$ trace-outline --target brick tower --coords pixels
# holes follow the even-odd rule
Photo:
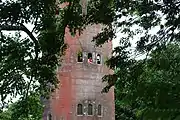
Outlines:
[[[112,45],[111,42],[105,44],[101,47],[96,47],[94,43],[90,41],[101,29],[101,25],[93,25],[86,28],[81,36],[77,35],[73,37],[69,32],[67,28],[66,30],[65,41],[68,45],[65,56],[63,57],[62,66],[58,70],[58,79],[60,80],[59,89],[56,89],[47,105],[43,118],[43,120],[114,120],[114,90],[112,89],[107,93],[100,93],[105,85],[102,81],[102,77],[106,74],[112,72],[104,65],[104,61],[111,56]]]
[[[104,61],[111,56],[112,44],[111,42],[105,44],[101,47],[96,47],[93,42],[91,42],[92,38],[100,32],[102,25],[90,25],[84,30],[82,35],[76,35],[72,37],[68,29],[66,29],[65,40],[68,46],[66,53],[64,57],[61,65],[58,69],[57,75],[60,82],[58,90],[56,89],[51,98],[45,103],[46,107],[43,116],[43,120],[114,120],[114,92],[113,88],[107,93],[101,93],[102,90],[106,83],[102,83],[102,77],[106,74],[108,74],[112,71],[104,65]]]

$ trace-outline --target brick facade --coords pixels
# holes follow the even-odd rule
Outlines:
[[[93,26],[88,26],[81,36],[76,35],[72,37],[66,28],[65,40],[68,45],[65,56],[63,57],[62,66],[58,70],[57,76],[60,81],[59,88],[53,94],[48,105],[44,114],[44,120],[48,120],[46,115],[50,112],[52,116],[52,120],[114,120],[114,92],[113,88],[107,93],[101,93],[102,88],[104,87],[105,83],[102,83],[102,77],[106,74],[112,72],[104,65],[104,61],[111,56],[112,45],[111,42],[104,44],[101,48],[95,47],[94,42],[91,42],[92,38],[100,31],[102,25],[91,25]],[[77,105],[82,103],[83,109],[83,115],[77,115]],[[79,52],[83,52],[83,62],[78,62],[77,56]],[[88,104],[91,104],[93,108],[93,115],[88,115]],[[99,54],[101,59],[101,64],[96,64],[96,55]],[[98,105],[102,105],[102,115],[98,116]],[[93,62],[91,63],[88,62],[88,53],[92,53],[92,58]]]

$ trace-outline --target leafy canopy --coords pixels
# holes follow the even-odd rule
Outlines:
[[[173,114],[176,113],[176,109],[179,109],[178,97],[179,85],[178,87],[179,74],[178,61],[179,51],[179,47],[177,47],[179,44],[179,24],[180,2],[177,0],[115,0],[110,8],[114,10],[115,14],[113,14],[107,18],[113,20],[110,22],[101,21],[98,18],[97,23],[111,24],[112,25],[111,29],[106,28],[93,39],[99,45],[103,44],[109,40],[111,40],[116,37],[116,33],[121,33],[119,40],[119,45],[113,51],[113,55],[106,63],[109,67],[115,71],[114,74],[105,75],[102,80],[109,83],[104,89],[103,91],[106,92],[114,85],[116,86],[117,94],[117,99],[116,103],[121,107],[117,108],[122,112],[122,111],[127,115],[131,116],[131,119],[136,119],[136,117],[140,116],[149,108],[152,117],[156,109],[160,111],[159,113],[163,113],[163,108],[166,112],[170,109],[174,110]],[[136,59],[143,55],[145,55],[140,61]],[[106,19],[105,17],[101,16],[101,19]],[[174,43],[178,45],[172,45],[169,43]]]
[[[0,40],[1,44],[0,61],[1,68],[0,76],[1,101],[4,102],[8,95],[12,95],[16,96],[18,94],[26,98],[31,91],[39,92],[42,96],[49,93],[49,87],[55,88],[58,82],[55,76],[55,70],[58,64],[59,57],[61,56],[65,47],[64,40],[65,28],[69,27],[71,33],[76,34],[77,30],[80,34],[87,24],[102,24],[105,26],[102,31],[93,40],[98,46],[115,37],[115,33],[119,32],[124,34],[119,41],[120,45],[112,51],[114,55],[107,61],[107,65],[113,70],[120,69],[113,74],[104,76],[102,79],[110,84],[103,90],[106,91],[113,85],[118,84],[119,89],[124,89],[124,90],[134,94],[128,94],[129,99],[128,104],[133,101],[137,91],[139,83],[135,80],[145,80],[142,78],[138,78],[147,72],[150,76],[156,74],[155,71],[149,71],[150,68],[146,66],[146,60],[138,61],[132,57],[132,54],[142,54],[146,53],[147,55],[152,52],[152,50],[156,49],[160,51],[166,47],[171,42],[179,42],[179,8],[180,4],[178,0],[111,0],[91,0],[88,5],[87,15],[81,15],[81,7],[79,4],[79,0],[60,0],[59,3],[67,2],[70,4],[63,9],[59,9],[59,13],[58,17],[55,17],[55,12],[57,8],[54,0],[30,0],[32,1],[24,0],[20,0],[16,1],[0,1],[0,21],[1,35]],[[14,37],[4,35],[2,30],[21,30],[27,33],[29,37],[22,40],[18,34]],[[159,101],[153,101],[151,97],[144,100],[144,94],[137,100],[147,106],[152,105],[158,105]],[[25,26],[28,22],[34,25],[33,31],[29,31]],[[131,41],[136,42],[134,51],[129,51],[132,46]],[[33,37],[33,32],[38,33],[37,37]],[[151,33],[156,26],[156,30],[154,34]],[[158,75],[162,74],[162,71],[155,76],[159,79]],[[150,86],[149,91],[155,86]],[[120,84],[118,83],[119,79],[122,80]],[[147,84],[141,82],[142,86]],[[146,100],[151,100],[151,103],[150,103]],[[155,94],[152,91],[152,96]],[[156,66],[160,68],[162,66]]]
[[[126,68],[130,64],[134,62],[132,57],[140,57],[138,56],[144,54],[148,55],[152,50],[157,49],[161,49],[169,43],[174,42],[179,42],[179,12],[180,2],[177,0],[162,0],[164,1],[156,0],[118,0],[114,2],[114,11],[117,13],[111,17],[113,21],[112,24],[113,25],[112,29],[108,29],[97,35],[94,39],[98,45],[102,44],[108,40],[116,37],[114,33],[120,33],[124,36],[120,36],[119,42],[119,46],[113,50],[114,56],[107,61],[107,65],[112,69],[119,68]],[[107,89],[114,85],[117,78],[115,75],[108,75],[110,76],[105,76],[104,81],[108,81],[109,78],[111,82],[107,88]]]
[[[3,104],[5,104],[5,101],[8,95],[15,97],[18,95],[22,96],[24,99],[30,93],[35,91],[40,93],[41,95],[46,96],[50,92],[49,90],[50,86],[52,90],[57,87],[58,81],[56,77],[56,70],[60,62],[60,58],[63,54],[66,47],[64,40],[65,29],[67,26],[72,34],[76,34],[77,30],[81,35],[81,32],[87,25],[92,24],[101,23],[112,29],[111,23],[113,20],[111,16],[115,15],[112,0],[104,2],[103,0],[94,1],[90,1],[88,5],[88,15],[83,15],[81,11],[81,7],[78,0],[61,0],[57,1],[53,0],[25,0],[11,1],[5,0],[0,2],[0,41],[1,45],[0,58],[0,70],[0,79],[1,83],[0,87],[1,91],[0,97]],[[15,36],[11,35],[6,35],[3,31],[22,31],[26,33],[28,37],[23,39],[18,32]],[[63,8],[58,8],[59,4],[63,4],[64,2],[69,4]],[[31,24],[33,28],[26,27],[27,24]],[[101,19],[105,17],[106,19]],[[35,36],[34,34],[38,34]]]
[[[8,109],[7,109],[0,113],[0,120],[42,120],[42,117],[43,107],[39,98],[40,96],[37,94],[34,93],[29,96],[28,96],[27,100],[25,100],[21,101],[21,100],[9,105]]]
[[[153,50],[146,62],[139,60],[137,61],[125,70],[121,71],[120,69],[116,71],[118,78],[116,86],[116,103],[118,112],[126,114],[127,116],[130,115],[128,119],[134,115],[136,119],[143,116],[148,117],[152,119],[156,119],[161,116],[164,119],[169,119],[169,117],[177,117],[180,108],[179,95],[180,86],[179,77],[180,67],[179,69],[180,49],[179,44],[168,44],[164,49],[158,50]],[[122,118],[120,114],[116,116]],[[136,73],[134,73],[134,69],[136,69]],[[124,108],[123,111],[120,109]],[[123,112],[126,110],[128,112]]]
[[[2,107],[7,101],[7,97],[11,96],[10,99],[14,97],[14,99],[18,95],[24,99],[33,91],[40,93],[44,96],[49,92],[48,83],[55,87],[58,82],[55,76],[56,73],[55,70],[58,64],[58,58],[61,54],[59,53],[60,47],[64,45],[63,38],[61,37],[63,33],[58,33],[58,29],[56,29],[57,25],[54,11],[56,7],[54,0],[31,0],[33,1],[25,0],[19,0],[17,1],[0,1],[0,30],[1,34],[0,39],[0,47],[1,51],[0,52],[0,85],[0,96],[2,103]],[[22,38],[18,33],[14,36],[8,35],[8,36],[4,34],[4,31],[23,31],[29,36],[26,38]],[[26,26],[26,24],[30,24],[34,27],[31,32]],[[38,33],[37,37],[34,36],[33,33]]]
[[[113,22],[112,15],[116,15],[114,13],[113,3],[111,0],[107,1],[100,0],[96,1],[90,1],[88,5],[88,14],[86,15],[81,14],[81,7],[79,4],[79,0],[58,0],[60,1],[52,0],[21,0],[15,1],[4,0],[0,2],[0,94],[1,108],[5,107],[6,104],[11,101],[18,96],[20,97],[20,101],[28,101],[28,96],[34,93],[44,97],[49,97],[49,93],[57,87],[59,82],[56,77],[56,71],[60,64],[61,57],[64,53],[66,46],[64,40],[65,28],[68,27],[73,36],[78,31],[80,35],[82,31],[88,24],[96,24],[101,23],[107,26],[106,30],[112,29],[111,22]],[[14,35],[8,35],[3,31],[19,31]],[[66,3],[64,2],[68,2],[68,5],[63,8],[64,9],[58,7],[59,4]],[[26,32],[27,36],[26,38],[22,38],[20,31]],[[28,102],[25,102],[25,104],[21,105],[28,108]],[[27,24],[31,24],[31,27],[28,27]],[[23,111],[26,113],[27,111]]]

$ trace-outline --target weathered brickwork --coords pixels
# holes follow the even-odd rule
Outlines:
[[[102,25],[94,25],[92,26],[88,26],[81,36],[75,35],[77,36],[72,37],[67,29],[66,31],[65,40],[68,45],[68,49],[66,50],[66,54],[63,59],[61,68],[60,66],[57,74],[60,81],[59,88],[53,94],[46,112],[44,115],[44,120],[48,120],[47,117],[47,113],[52,113],[52,120],[114,120],[114,90],[112,89],[106,94],[100,92],[105,85],[105,83],[102,83],[102,77],[106,74],[112,72],[104,65],[104,61],[111,56],[111,52],[112,48],[111,42],[105,44],[100,48],[95,47],[95,44],[91,41],[93,37],[100,31]],[[88,63],[88,53],[92,53],[93,61],[96,61],[96,55],[99,54],[101,55],[101,64],[97,64],[96,62]],[[77,105],[82,103],[83,109],[83,115],[77,115]],[[78,62],[77,59],[78,53],[80,50],[83,54],[83,62]],[[93,115],[88,115],[88,109],[87,107],[90,103],[93,107]],[[102,115],[100,116],[97,115],[99,103],[102,107]]]

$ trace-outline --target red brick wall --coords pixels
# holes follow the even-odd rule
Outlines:
[[[59,88],[54,93],[50,103],[50,109],[54,120],[114,120],[114,90],[112,89],[106,94],[102,94],[101,91],[105,84],[101,79],[104,75],[110,73],[110,70],[104,65],[104,61],[106,58],[111,56],[111,51],[112,47],[111,42],[104,45],[100,48],[95,47],[94,43],[91,41],[93,36],[95,36],[99,31],[100,33],[101,25],[95,25],[91,26],[88,26],[81,36],[76,35],[75,37],[72,37],[68,31],[68,29],[66,30],[67,32],[65,36],[65,40],[68,45],[68,49],[66,50],[66,54],[63,59],[63,65],[59,68],[58,73],[58,78],[60,81]],[[86,53],[91,52],[91,53],[95,52],[101,54],[102,58],[102,64],[98,65],[95,63],[91,63],[93,64],[87,62],[87,58],[85,56],[83,63],[77,63],[77,54],[79,50],[81,50]],[[76,112],[78,102],[79,103],[83,104],[84,108],[84,113],[88,109],[86,108],[88,103],[92,103],[94,108],[93,111],[94,113],[92,117],[85,114],[81,116],[77,116]],[[97,112],[96,109],[98,104],[102,104],[103,113],[101,117],[97,116]]]

